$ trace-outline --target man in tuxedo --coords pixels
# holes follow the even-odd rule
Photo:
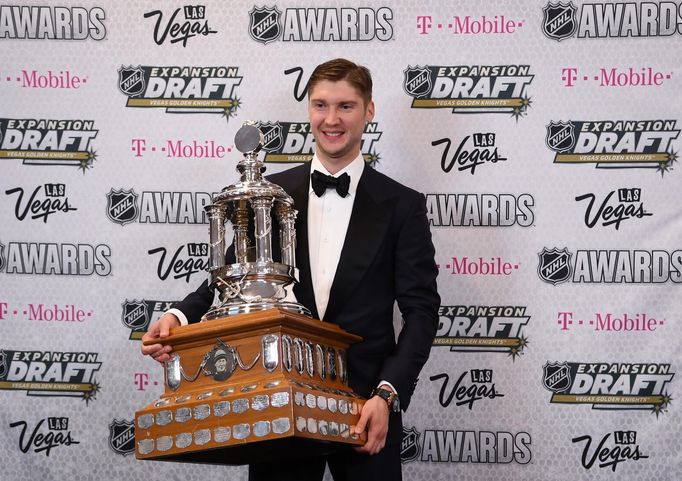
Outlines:
[[[249,480],[321,480],[327,463],[335,480],[401,480],[400,444],[402,432],[400,411],[408,407],[420,371],[428,357],[438,323],[437,311],[440,301],[436,287],[437,270],[423,195],[396,182],[366,165],[360,150],[365,124],[373,119],[372,80],[366,68],[344,59],[335,59],[317,66],[310,79],[308,89],[308,113],[316,149],[312,162],[271,176],[269,180],[283,187],[292,197],[299,212],[296,223],[298,243],[296,255],[301,280],[294,288],[297,300],[311,311],[314,317],[337,324],[348,331],[364,339],[347,350],[349,384],[355,392],[369,399],[362,408],[355,433],[368,432],[365,446],[328,455],[295,460],[290,463],[263,463],[250,465]],[[143,340],[169,336],[169,328],[198,321],[211,305],[214,295],[205,281],[200,288],[177,304],[150,327]],[[161,362],[168,360],[172,347],[156,344],[142,347],[142,352]],[[396,301],[403,317],[403,326],[396,343],[392,310]]]

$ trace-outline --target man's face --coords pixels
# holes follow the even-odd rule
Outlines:
[[[360,94],[346,79],[336,82],[324,80],[314,85],[309,94],[308,113],[312,131],[316,144],[316,151],[324,166],[333,174],[344,168],[359,154],[365,123],[372,121],[374,114],[374,106],[372,101],[366,106]]]
[[[215,361],[216,372],[223,372],[226,370],[227,364],[227,360],[224,358],[220,358]]]

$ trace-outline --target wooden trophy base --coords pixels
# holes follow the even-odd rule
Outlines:
[[[178,359],[166,365],[166,386],[162,397],[135,414],[136,458],[144,459],[219,464],[244,464],[260,461],[274,461],[331,452],[343,446],[364,445],[365,437],[352,434],[364,401],[348,387],[345,351],[351,343],[361,341],[360,337],[346,332],[336,325],[277,309],[239,315],[176,328],[160,343],[171,345]]]

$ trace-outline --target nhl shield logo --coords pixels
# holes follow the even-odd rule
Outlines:
[[[566,4],[561,2],[554,3],[549,2],[543,9],[543,20],[542,31],[548,38],[559,41],[570,37],[574,35],[577,29],[576,14],[577,9],[570,1]]]
[[[122,315],[122,322],[128,327],[134,330],[143,330],[148,324],[150,319],[149,318],[148,310],[145,301],[127,301],[122,304],[123,308]]]
[[[422,68],[418,66],[416,67],[409,67],[404,72],[404,82],[403,86],[406,93],[411,96],[417,98],[427,95],[431,90],[432,86],[430,69],[426,66]]]
[[[400,457],[403,464],[413,461],[419,457],[421,449],[419,441],[420,433],[413,427],[408,429],[403,425]]]
[[[4,378],[7,372],[7,357],[4,351],[5,350],[0,350],[0,378]]]
[[[123,225],[133,222],[138,217],[137,195],[132,189],[128,191],[124,190],[116,190],[111,189],[107,196],[107,215],[110,220],[116,223]]]
[[[269,8],[263,7],[259,9],[255,7],[249,13],[250,19],[249,32],[250,36],[255,40],[265,44],[277,40],[281,34],[282,30],[280,22],[281,13],[276,6]]]
[[[145,89],[144,73],[141,66],[135,67],[122,67],[118,70],[119,76],[119,90],[124,94],[128,96],[136,96],[142,94]]]
[[[543,367],[543,384],[546,389],[558,393],[567,390],[571,384],[571,379],[570,368],[566,362],[560,363],[553,363],[547,362]]]
[[[120,421],[115,419],[109,426],[109,445],[112,450],[117,453],[125,456],[134,452],[135,448],[134,425],[132,421]]]
[[[554,285],[564,282],[570,279],[572,273],[571,258],[572,254],[565,248],[561,250],[554,248],[550,250],[543,248],[542,252],[538,254],[539,260],[538,273],[541,279]]]
[[[575,127],[571,121],[565,122],[552,122],[547,126],[546,145],[552,150],[558,152],[564,152],[570,150],[574,146],[576,141],[575,132]]]
[[[269,122],[259,124],[260,129],[263,134],[264,138],[263,150],[269,152],[278,151],[282,147],[283,141],[282,128],[279,122],[273,123]]]

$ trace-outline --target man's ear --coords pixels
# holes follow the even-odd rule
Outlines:
[[[373,119],[375,114],[374,103],[371,99],[368,105],[367,105],[365,118],[366,122],[371,122]]]

